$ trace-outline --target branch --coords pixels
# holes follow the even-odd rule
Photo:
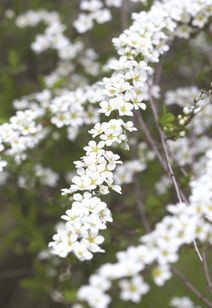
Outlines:
[[[156,143],[149,132],[149,130],[144,121],[142,116],[139,111],[135,111],[134,109],[133,114],[134,112],[134,118],[136,122],[136,125],[134,126],[138,126],[138,123],[142,129],[147,142],[153,151],[155,153],[156,157],[165,171],[167,172],[167,167],[165,161],[163,157],[160,153],[157,147]]]
[[[165,156],[168,172],[170,176],[174,186],[177,196],[179,202],[186,201],[184,202],[188,202],[177,181],[172,167],[170,162],[169,155],[168,147],[167,147],[165,134],[164,133],[160,125],[159,120],[158,112],[156,107],[155,104],[153,97],[150,94],[149,102],[150,100],[150,105],[152,110],[155,121],[159,132],[161,141]],[[193,243],[195,251],[197,254],[201,262],[202,263],[203,263],[203,259],[197,245],[196,241],[194,239]]]
[[[212,308],[212,302],[209,300],[197,289],[192,284],[183,274],[176,269],[172,267],[171,270],[183,283],[189,290],[201,300],[209,307]]]
[[[159,123],[159,119],[157,110],[153,99],[151,95],[150,94],[149,102],[150,100],[150,105],[152,110],[155,121],[159,132],[162,145],[165,156],[166,165],[167,165],[168,172],[172,181],[178,198],[179,202],[182,202],[183,200],[181,194],[180,188],[175,177],[174,172],[171,165],[169,158],[169,154],[168,149],[166,143],[166,138],[164,133]]]
[[[135,187],[136,199],[137,207],[139,211],[140,216],[144,227],[145,232],[147,233],[151,232],[151,229],[150,224],[147,217],[143,202],[142,203],[142,198],[140,189],[140,185],[139,185],[137,176],[135,176]]]
[[[212,281],[211,279],[209,270],[207,260],[206,247],[204,247],[203,252],[203,264],[204,272],[206,280],[207,283],[210,290],[211,293],[212,291]]]
[[[123,0],[123,2],[121,8],[121,26],[123,30],[127,28],[128,28],[129,19],[128,12],[128,4],[129,0]]]

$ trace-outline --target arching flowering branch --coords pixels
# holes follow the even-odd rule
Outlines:
[[[157,2],[154,4],[149,12],[143,12],[139,14],[133,14],[134,22],[130,28],[124,31],[122,35],[117,39],[113,39],[114,44],[118,52],[121,56],[119,60],[113,61],[109,67],[115,71],[110,78],[104,78],[100,84],[102,87],[102,92],[99,111],[107,116],[114,114],[121,116],[133,116],[133,109],[147,109],[143,101],[151,99],[156,89],[152,84],[152,75],[153,71],[147,63],[152,62],[158,62],[159,56],[169,49],[168,43],[174,36],[177,32],[173,32],[178,26],[178,21],[184,22],[184,15],[186,11],[188,17],[186,23],[191,20],[192,24],[196,25],[195,16],[199,17],[200,12],[206,14],[207,18],[209,17],[208,3],[197,6],[191,3],[189,7],[182,2],[180,7],[175,0],[161,4]],[[125,130],[134,131],[135,129],[132,122],[126,123],[119,119],[114,119],[107,122],[97,123],[91,133],[93,137],[99,136],[103,143],[93,143],[93,150],[89,150],[86,156],[82,157],[82,161],[76,162],[78,176],[73,178],[73,182],[69,190],[65,190],[66,193],[72,193],[76,191],[94,191],[99,187],[98,192],[108,193],[108,185],[117,191],[117,186],[113,187],[113,175],[111,171],[114,169],[118,161],[119,157],[110,152],[110,158],[107,157],[107,151],[103,150],[103,146],[110,146],[114,143],[126,142]],[[85,261],[87,252],[90,246],[89,241],[93,242],[98,233],[95,233],[92,237],[90,232],[92,224],[99,225],[98,230],[102,229],[101,220],[99,221],[95,215],[92,222],[89,217],[90,227],[87,223],[87,217],[91,216],[90,212],[83,213],[83,209],[79,213],[75,215],[75,211],[71,210],[74,217],[70,217],[72,227],[76,223],[80,223],[83,227],[85,218],[87,232],[84,234],[75,234],[75,239],[69,241],[69,237],[73,236],[73,230],[69,228],[67,222],[67,229],[54,236],[55,242],[50,243],[54,253],[65,256],[70,251],[75,251],[75,247],[82,247],[84,254],[81,259]],[[173,180],[178,196],[179,201],[181,202],[181,195],[171,166],[168,162],[167,168]],[[164,150],[167,151],[164,142],[164,134],[158,125],[163,143]],[[177,8],[178,14],[172,18],[172,10]],[[158,116],[153,108],[155,117],[158,122]],[[91,240],[83,241],[84,236]],[[194,8],[192,12],[191,9],[192,4]],[[168,158],[166,152],[166,163]],[[109,167],[111,163],[113,167]]]

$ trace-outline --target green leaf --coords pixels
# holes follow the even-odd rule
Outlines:
[[[160,117],[160,124],[163,126],[168,126],[172,125],[175,120],[175,116],[171,113],[167,111],[167,108],[164,104],[163,106],[162,113]]]

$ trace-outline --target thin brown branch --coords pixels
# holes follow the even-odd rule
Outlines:
[[[203,252],[203,265],[205,277],[207,284],[209,288],[210,292],[212,292],[212,281],[210,275],[209,266],[208,268],[207,258],[206,247],[204,247]]]
[[[132,230],[125,226],[112,222],[108,222],[108,224],[109,226],[122,232],[123,233],[127,234],[131,236],[135,236],[136,234],[137,233],[133,230]]]
[[[172,267],[171,269],[174,275],[176,275],[190,291],[195,295],[207,305],[207,307],[212,307],[212,302],[209,300],[195,287],[193,285],[183,274],[176,269]]]
[[[181,189],[178,183],[173,170],[172,166],[170,162],[168,147],[167,147],[165,135],[160,125],[159,120],[158,112],[153,98],[150,94],[150,100],[149,98],[151,108],[153,113],[154,118],[159,132],[161,141],[165,156],[167,167],[169,175],[170,176],[174,186],[179,203],[180,202],[184,201],[187,202],[187,199]],[[197,245],[196,241],[194,239],[193,243],[195,251],[197,254],[201,262],[202,263],[203,263],[203,259]]]
[[[134,183],[136,199],[136,203],[139,214],[144,228],[145,233],[149,233],[151,230],[150,224],[147,216],[144,204],[142,198],[141,186],[140,185],[138,175],[135,175],[134,178]],[[139,147],[138,149],[139,141],[139,135],[138,130],[135,134],[135,138],[136,142],[133,145],[131,153],[132,153],[131,156],[132,159],[138,159],[138,155]],[[134,124],[136,127],[136,123],[135,114],[133,118]]]
[[[139,212],[142,222],[145,232],[147,233],[151,232],[151,229],[150,224],[147,217],[144,205],[142,201],[142,197],[140,187],[137,176],[135,176],[135,187],[136,199],[137,207],[139,211]]]
[[[176,179],[170,162],[168,148],[167,148],[165,135],[159,123],[159,119],[157,110],[153,99],[151,95],[150,96],[149,101],[157,127],[158,129],[162,145],[165,156],[166,165],[168,170],[168,172],[172,181],[178,198],[179,202],[183,202],[179,186]]]
[[[145,121],[144,121],[142,116],[139,111],[135,110],[133,111],[134,115],[134,117],[136,124],[135,124],[138,128],[138,124],[140,126],[144,134],[144,136],[147,142],[153,151],[156,157],[159,161],[164,170],[167,171],[167,169],[165,161],[163,157],[160,153],[157,147],[156,143],[149,132],[149,130],[147,126],[146,125]]]
[[[123,0],[123,3],[122,4],[120,14],[121,12],[121,26],[123,30],[127,28],[128,28],[129,21],[128,10],[128,2],[130,1],[126,0]]]

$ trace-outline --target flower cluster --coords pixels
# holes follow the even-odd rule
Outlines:
[[[7,123],[0,125],[0,150],[3,154],[5,159],[8,156],[14,158],[17,164],[26,159],[27,155],[27,150],[35,147],[42,140],[48,136],[51,132],[51,128],[49,127],[49,123],[53,124],[58,128],[65,126],[67,127],[67,135],[70,140],[74,140],[80,131],[80,127],[97,123],[99,119],[99,114],[95,104],[99,99],[99,86],[94,84],[93,86],[85,86],[74,91],[62,90],[55,95],[54,93],[46,89],[40,92],[36,93],[14,100],[13,104],[17,111],[15,115],[11,117],[9,123]],[[6,166],[7,162],[1,159],[0,169],[2,169]],[[87,104],[89,101],[90,105]]]
[[[80,8],[83,12],[79,14],[78,18],[75,20],[73,24],[76,29],[79,33],[84,33],[90,30],[94,27],[95,22],[99,24],[102,24],[111,20],[112,19],[112,15],[109,8],[113,7],[117,8],[121,8],[125,0],[81,0],[80,4]],[[137,3],[146,3],[147,0],[131,0],[132,2]]]
[[[62,80],[66,80],[65,86],[69,89],[73,90],[79,87],[85,86],[88,82],[85,76],[76,72],[77,65],[82,67],[84,71],[87,75],[96,76],[101,72],[101,67],[98,61],[98,56],[96,52],[91,48],[82,50],[80,53],[77,53],[77,58],[72,62],[65,60],[60,60],[55,70],[48,74],[44,79],[46,86],[52,88],[57,82]]]
[[[203,175],[196,179],[192,180],[190,184],[191,190],[191,194],[188,204],[183,203],[179,203],[175,205],[168,205],[167,209],[172,215],[167,216],[160,222],[156,224],[154,231],[141,237],[141,245],[129,247],[126,251],[117,253],[117,263],[113,264],[109,263],[101,266],[95,275],[100,280],[109,280],[120,279],[127,276],[132,278],[132,280],[120,280],[121,294],[121,298],[125,300],[131,299],[136,302],[140,300],[140,296],[148,291],[149,288],[138,274],[148,265],[153,264],[152,275],[154,281],[156,285],[161,286],[172,276],[170,265],[178,260],[179,256],[179,249],[185,244],[191,243],[196,239],[202,242],[208,241],[212,242],[212,228],[210,223],[212,220],[212,210],[211,206],[212,198],[212,148],[207,151],[206,158],[207,163]],[[106,296],[104,288],[99,285],[97,286],[90,281],[89,286],[83,286],[79,289],[78,296],[79,300],[85,300],[89,303],[90,307],[96,308],[101,307],[107,307],[109,300],[107,296],[107,302],[93,302],[91,299],[93,294],[101,289],[102,294]],[[139,284],[135,283],[139,280]]]
[[[61,95],[57,95],[51,102],[49,108],[51,112],[51,122],[59,128],[66,126],[68,127],[68,133],[69,139],[74,140],[78,132],[80,127],[84,124],[90,125],[91,124],[95,124],[99,119],[99,115],[97,109],[91,104],[95,104],[98,100],[100,90],[98,86],[94,84],[93,86],[87,86],[79,88],[75,91],[64,91]],[[90,106],[86,109],[85,104],[89,101]]]
[[[117,167],[115,173],[114,172],[114,177],[115,183],[119,184],[117,185],[128,184],[132,182],[133,182],[133,177],[135,173],[137,173],[141,172],[146,169],[146,165],[138,160],[131,160],[133,161],[124,162],[124,164],[120,166]]]
[[[106,221],[112,221],[112,219],[110,211],[107,207],[106,203],[102,202],[98,197],[92,195],[91,193],[86,192],[83,194],[77,193],[73,195],[74,201],[72,205],[72,209],[66,211],[66,214],[61,217],[66,223],[63,228],[59,228],[53,238],[54,242],[50,242],[49,246],[52,247],[52,253],[60,256],[61,257],[66,257],[68,253],[73,252],[77,258],[78,258],[82,261],[92,259],[92,253],[105,251],[98,246],[104,241],[104,237],[98,234],[99,230],[106,229]]]
[[[130,300],[136,303],[139,303],[143,294],[146,294],[150,289],[148,284],[144,282],[142,276],[136,275],[138,276],[134,276],[131,280],[128,280],[124,279],[120,280],[119,285],[121,289],[120,298],[126,301],[126,300]]]
[[[11,117],[9,123],[2,124],[0,127],[0,151],[7,155],[12,157],[15,159],[16,163],[20,163],[21,161],[26,159],[26,150],[35,147],[41,139],[42,140],[46,135],[46,130],[42,126],[35,121],[42,116],[42,110],[37,110],[37,112],[30,110],[26,110],[24,111],[18,111],[15,116]],[[6,164],[3,160],[0,165],[2,169]]]
[[[47,26],[43,34],[39,34],[34,41],[31,46],[36,53],[40,53],[47,49],[51,48],[56,50],[60,59],[65,60],[69,60],[75,58],[77,54],[81,51],[83,46],[81,42],[71,43],[67,37],[63,33],[66,27],[61,23],[59,16],[57,12],[50,12],[42,10],[35,11],[30,10],[24,14],[18,16],[16,20],[17,26],[21,28],[29,26],[35,26],[42,22]]]
[[[87,260],[92,258],[92,253],[104,251],[97,245],[103,243],[103,237],[99,235],[99,231],[106,228],[106,221],[112,221],[110,210],[107,207],[106,203],[102,202],[96,195],[97,192],[101,194],[108,194],[110,188],[118,192],[122,191],[119,185],[114,184],[114,176],[113,171],[116,167],[116,165],[121,163],[119,155],[113,153],[104,149],[105,146],[109,146],[115,143],[119,143],[126,139],[125,130],[131,131],[135,129],[130,121],[126,123],[121,120],[115,120],[113,119],[108,122],[97,123],[90,132],[94,137],[99,136],[100,142],[90,141],[85,148],[86,155],[82,157],[80,161],[76,161],[75,164],[77,171],[77,175],[72,178],[72,183],[68,189],[63,189],[62,194],[73,194],[74,201],[71,209],[66,211],[66,215],[61,218],[67,221],[64,229],[53,236],[54,241],[49,244],[53,253],[65,257],[69,252],[73,252],[80,260]],[[69,245],[69,238],[71,238],[71,245]],[[79,192],[85,191],[83,194]]]
[[[182,125],[186,124],[191,114],[195,114],[192,120],[188,125],[188,128],[192,130],[196,135],[202,134],[206,130],[208,129],[211,124],[212,118],[212,105],[210,101],[210,97],[201,93],[200,89],[194,86],[191,87],[179,88],[173,91],[169,91],[166,93],[165,100],[166,104],[169,105],[177,104],[179,106],[183,108],[184,117],[180,115],[179,119],[179,123]]]
[[[110,11],[106,8],[104,6],[101,0],[92,0],[86,1],[88,0],[84,0],[80,2],[80,9],[84,11],[86,11],[86,13],[80,13],[77,19],[78,20],[75,20],[73,24],[76,29],[79,33],[83,33],[93,28],[94,24],[94,20],[95,21],[100,24],[107,22],[111,20],[111,15]]]
[[[171,182],[169,177],[167,175],[163,175],[158,182],[155,183],[155,187],[156,191],[159,195],[161,195],[167,192],[168,188],[171,186]]]
[[[43,10],[35,11],[31,10],[21,15],[16,18],[16,25],[21,28],[29,26],[36,26],[42,21],[46,26],[44,33],[36,36],[35,41],[31,44],[32,50],[36,53],[40,53],[48,49],[52,49],[56,50],[59,60],[56,69],[43,79],[48,87],[53,87],[56,83],[62,79],[67,79],[66,86],[69,88],[77,84],[77,86],[86,84],[86,78],[75,72],[77,65],[81,65],[85,73],[94,76],[98,75],[101,68],[99,62],[97,61],[98,57],[97,53],[91,48],[85,49],[83,43],[79,41],[72,43],[64,33],[66,29],[65,25],[61,21],[57,12],[50,12]],[[71,83],[69,82],[71,78]]]
[[[195,161],[195,157],[199,154],[201,154],[209,148],[211,147],[212,142],[210,138],[206,136],[201,136],[197,138],[194,137],[195,143],[191,141],[191,139],[187,137],[181,138],[174,141],[169,139],[168,143],[170,150],[174,157],[178,162],[180,166],[184,166],[189,164],[193,164]]]
[[[103,87],[102,93],[104,94],[100,103],[100,108],[99,112],[103,113],[108,116],[115,110],[117,110],[120,116],[133,116],[133,109],[141,109],[145,110],[146,106],[143,101],[148,98],[148,89],[145,91],[148,74],[152,72],[150,67],[143,61],[138,62],[134,61],[129,61],[125,56],[119,60],[114,60],[110,65],[111,69],[116,70],[110,78],[103,78],[102,84],[100,83]]]
[[[59,175],[50,168],[45,167],[40,164],[36,164],[30,171],[34,173],[34,175],[36,178],[42,185],[51,187],[55,187],[59,178]],[[17,184],[19,187],[29,189],[33,185],[29,185],[27,175],[20,175],[18,178],[18,182]]]
[[[115,184],[121,185],[124,184],[129,184],[133,182],[134,177],[136,173],[139,173],[145,170],[146,170],[148,161],[152,161],[155,157],[153,152],[149,150],[147,144],[144,142],[140,142],[138,145],[138,159],[136,159],[128,161],[124,161],[122,165],[117,166],[117,167],[114,173],[114,178]],[[130,146],[134,144],[137,140],[134,140],[134,138],[129,138],[129,144]]]
[[[157,62],[159,61],[159,56],[169,49],[168,41],[170,41],[174,36],[178,36],[179,31],[179,27],[191,29],[186,37],[189,38],[191,31],[195,31],[194,26],[201,29],[202,25],[199,21],[199,16],[201,16],[203,20],[203,24],[207,23],[208,20],[211,15],[211,0],[201,1],[196,0],[180,1],[172,0],[170,1],[156,2],[148,12],[134,13],[132,16],[134,20],[133,24],[118,37],[120,38],[112,39],[119,55],[126,55],[131,59],[136,57],[142,55],[146,61]]]
[[[191,299],[186,296],[182,297],[176,297],[172,298],[172,300],[170,302],[171,307],[176,308],[201,308],[200,306],[196,306],[191,300]]]

